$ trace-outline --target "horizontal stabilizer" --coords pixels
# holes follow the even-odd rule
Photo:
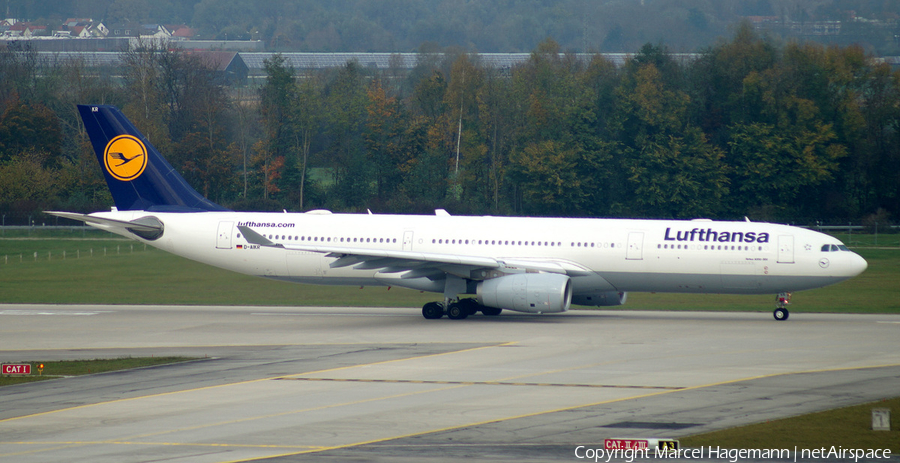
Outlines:
[[[90,215],[66,212],[54,211],[43,211],[47,214],[103,227],[121,230],[126,230],[136,235],[149,240],[154,240],[160,237],[164,230],[164,225],[157,218],[150,216],[137,219],[133,221],[124,221],[98,217]]]

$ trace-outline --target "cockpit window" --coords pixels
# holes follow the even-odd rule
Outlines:
[[[838,246],[841,251],[850,251],[849,248],[845,245],[840,245]]]
[[[821,252],[831,252],[846,251],[850,251],[848,247],[847,246],[842,244],[840,245],[828,244],[824,244],[821,249]]]
[[[821,249],[821,252],[830,252],[830,245],[826,244],[827,245],[823,245]]]

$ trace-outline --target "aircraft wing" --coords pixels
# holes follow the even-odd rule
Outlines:
[[[238,226],[244,237],[250,244],[291,250],[324,253],[337,259],[329,264],[332,269],[351,266],[356,269],[378,270],[383,273],[395,273],[406,272],[400,278],[440,277],[444,272],[466,278],[471,278],[472,271],[496,269],[512,273],[526,271],[567,274],[571,276],[591,274],[588,269],[568,262],[520,259],[507,259],[490,257],[394,250],[359,248],[342,246],[285,244],[275,243],[245,226]]]

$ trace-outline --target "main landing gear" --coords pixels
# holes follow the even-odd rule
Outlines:
[[[446,314],[448,318],[455,320],[461,320],[480,311],[483,314],[489,316],[498,316],[502,311],[502,309],[483,306],[474,299],[462,299],[448,303],[430,302],[424,305],[422,311],[423,317],[427,319],[440,319]],[[444,308],[446,303],[446,311]]]
[[[776,308],[773,313],[774,319],[781,321],[787,320],[789,316],[789,312],[786,306],[790,304],[791,296],[792,294],[789,292],[784,292],[778,294],[776,298]]]

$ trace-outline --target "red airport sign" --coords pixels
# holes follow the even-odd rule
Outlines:
[[[648,449],[650,443],[645,439],[604,439],[604,448],[607,450],[619,450],[642,449]]]
[[[651,438],[640,439],[624,438],[611,438],[604,440],[604,448],[607,450],[647,450],[651,449],[668,450],[675,450],[679,448],[679,441],[675,439]]]
[[[2,364],[2,375],[31,375],[31,364]]]

